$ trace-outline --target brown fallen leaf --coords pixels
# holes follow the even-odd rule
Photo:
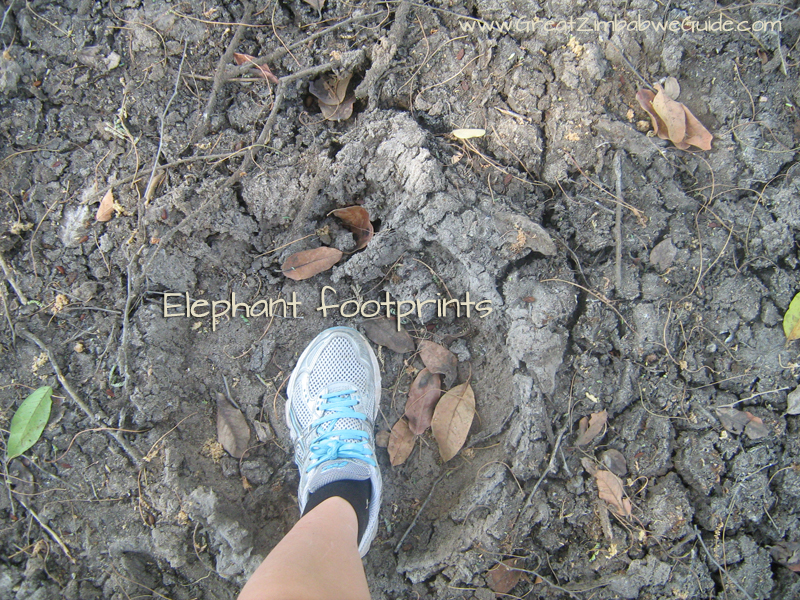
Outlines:
[[[348,119],[352,115],[355,98],[354,96],[349,96],[341,103],[337,105],[328,105],[323,103],[319,103],[320,109],[325,119],[332,121],[343,121]]]
[[[513,242],[510,247],[519,249],[526,248],[547,256],[552,256],[556,254],[556,246],[548,232],[540,225],[523,215],[509,212],[496,212],[495,217],[506,242]]]
[[[397,466],[403,464],[408,458],[413,450],[416,439],[405,418],[401,418],[396,422],[391,431],[388,444],[388,450],[391,466]]]
[[[307,279],[324,271],[329,269],[339,261],[343,255],[342,251],[335,248],[322,246],[314,249],[302,251],[289,256],[283,264],[281,268],[284,275],[289,278],[297,281]]]
[[[678,148],[686,136],[686,116],[682,104],[669,97],[664,91],[660,84],[653,85],[657,91],[652,103],[653,108],[665,123],[667,132],[659,132],[659,137],[666,139],[670,139]],[[666,134],[665,138],[662,134]]]
[[[280,83],[279,79],[271,71],[267,65],[259,65],[255,63],[256,58],[248,54],[234,53],[234,59],[237,65],[251,64],[256,72],[264,78],[273,83],[276,84]]]
[[[458,359],[452,352],[439,344],[425,340],[420,342],[418,348],[422,362],[429,371],[443,375],[445,388],[451,386],[454,382],[457,375]]]
[[[309,86],[309,92],[317,98],[320,103],[332,106],[336,106],[344,102],[351,75],[347,75],[341,78],[337,78],[334,74],[327,74],[312,82]]]
[[[374,230],[367,210],[361,206],[357,205],[334,210],[330,213],[343,221],[353,234],[356,245],[355,250],[359,250],[365,247],[372,238],[374,234]]]
[[[101,222],[107,222],[114,216],[114,198],[112,190],[110,188],[104,196],[101,201],[96,214],[96,221]]]
[[[607,502],[617,515],[626,517],[631,516],[632,512],[630,499],[623,498],[624,491],[622,482],[619,477],[610,471],[602,470],[598,470],[594,475],[597,483],[599,497]]]
[[[241,411],[232,405],[223,394],[217,393],[217,437],[219,442],[225,450],[235,458],[241,458],[245,451],[249,447],[250,431],[245,418]]]
[[[800,572],[800,542],[796,542],[778,541],[771,549],[771,553],[774,560],[795,572]]]
[[[454,387],[445,393],[439,401],[435,409],[431,425],[434,437],[437,442],[442,460],[446,462],[455,456],[464,444],[470,429],[475,412],[475,402],[474,393],[468,382]]]
[[[441,379],[439,375],[431,372],[426,368],[420,371],[409,389],[405,410],[405,415],[408,420],[410,430],[417,435],[424,433],[430,426],[436,404],[441,396]]]
[[[345,120],[351,116],[355,99],[353,95],[347,95],[347,89],[352,75],[348,74],[340,78],[332,74],[327,74],[312,82],[309,86],[310,93],[316,97],[322,113],[325,119],[338,121]]]
[[[627,474],[627,464],[624,455],[616,449],[609,449],[602,453],[601,460],[606,467],[617,475],[621,477]]]
[[[742,433],[750,420],[744,412],[731,408],[718,408],[716,411],[721,423],[726,430],[737,435]]]
[[[375,343],[401,354],[414,351],[414,343],[410,335],[403,329],[397,332],[397,324],[395,320],[382,317],[365,320],[362,324],[364,328],[366,336]]]
[[[764,424],[762,419],[745,410],[744,413],[748,418],[748,422],[744,429],[744,433],[752,440],[760,439],[770,435],[770,430]]]
[[[518,558],[511,558],[500,562],[487,572],[487,578],[488,584],[492,591],[499,594],[508,594],[519,582],[524,572],[516,569],[518,562]]]
[[[664,83],[663,87],[664,91],[671,99],[676,100],[679,98],[680,92],[680,87],[679,83],[675,77],[667,77]]]
[[[660,136],[661,132],[666,132],[666,126],[661,118],[654,109],[652,104],[655,96],[650,90],[642,89],[637,92],[636,97],[640,105],[650,116],[654,134],[665,139],[667,138]]]
[[[580,434],[575,443],[578,447],[589,443],[598,435],[602,432],[607,422],[607,411],[604,410],[596,413],[592,413],[591,417],[588,423],[588,428]]]
[[[316,10],[321,14],[321,11],[324,6],[325,2],[325,0],[303,0],[303,3],[304,2]]]
[[[702,150],[710,150],[713,136],[686,107],[682,105],[686,115],[686,137],[683,142],[686,150],[690,145],[700,148]]]
[[[650,116],[655,134],[662,139],[670,139],[679,149],[688,149],[690,145],[705,150],[710,150],[713,136],[691,112],[685,105],[672,99],[659,84],[653,85],[657,91],[655,95],[648,90],[639,90],[636,95],[638,102]]]
[[[580,461],[585,470],[592,476],[594,476],[598,470],[595,461],[588,457],[583,456]]]

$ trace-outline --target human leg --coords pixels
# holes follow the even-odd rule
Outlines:
[[[298,499],[303,517],[261,564],[243,590],[239,600],[339,598],[345,599],[370,598],[360,558],[366,554],[377,530],[382,484],[375,456],[374,422],[378,412],[381,392],[379,367],[374,353],[363,336],[352,328],[336,327],[325,331],[315,338],[300,356],[287,387],[286,417],[295,449],[295,460],[301,472]]]
[[[370,596],[357,543],[358,522],[355,511],[349,502],[338,496],[333,496],[325,500],[303,516],[260,565],[241,592],[238,600],[368,600]]]

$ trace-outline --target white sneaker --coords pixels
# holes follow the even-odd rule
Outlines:
[[[286,418],[295,448],[295,461],[300,471],[298,498],[302,514],[310,494],[327,484],[341,480],[371,480],[372,491],[368,506],[369,519],[359,545],[359,552],[362,557],[366,554],[377,531],[382,488],[382,481],[375,454],[374,423],[378,413],[381,394],[381,382],[378,362],[366,338],[353,328],[333,327],[322,332],[303,351],[290,378],[287,390]]]

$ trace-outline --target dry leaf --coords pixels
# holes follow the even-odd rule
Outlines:
[[[414,351],[414,343],[410,335],[403,329],[397,332],[397,324],[395,320],[380,317],[373,319],[366,320],[362,323],[366,335],[370,340],[379,345],[384,346],[400,354]]]
[[[320,13],[325,4],[325,0],[303,0],[305,3],[309,5]]]
[[[432,372],[443,375],[445,387],[451,386],[454,382],[457,375],[457,367],[458,359],[453,353],[444,347],[436,343],[427,340],[420,342],[419,346],[420,358],[427,369]]]
[[[452,131],[452,135],[457,138],[462,140],[474,138],[479,137],[483,137],[486,133],[485,129],[457,129]]]
[[[309,91],[318,99],[320,103],[335,106],[344,102],[348,85],[352,75],[349,74],[341,78],[337,78],[334,74],[327,74],[312,82],[309,86]]]
[[[245,418],[241,411],[233,406],[222,393],[217,393],[217,433],[218,441],[227,452],[236,458],[241,458],[249,445],[250,431]]]
[[[666,125],[666,132],[659,132],[659,137],[666,139],[670,139],[676,146],[681,147],[680,145],[686,136],[686,116],[682,104],[670,98],[659,84],[654,85],[657,92],[652,102],[653,109],[656,111]]]
[[[338,121],[345,120],[351,116],[355,99],[353,95],[347,96],[347,90],[352,74],[339,78],[332,74],[327,74],[314,81],[309,85],[309,90],[317,99],[322,113],[325,119]]]
[[[447,391],[439,401],[435,409],[431,425],[434,436],[437,442],[442,460],[446,462],[455,456],[464,444],[470,429],[475,412],[475,400],[473,391],[468,382],[457,386]]]
[[[749,422],[749,419],[744,412],[731,408],[719,408],[716,411],[721,423],[726,430],[737,435],[742,433]]]
[[[424,433],[431,424],[435,406],[441,395],[441,379],[439,375],[431,372],[426,368],[420,371],[409,389],[408,397],[405,408],[405,415],[408,420],[410,430],[417,435]]]
[[[671,99],[676,100],[679,98],[680,92],[680,85],[675,77],[667,77],[664,83],[664,91]]]
[[[397,466],[404,463],[408,458],[413,450],[416,439],[405,418],[401,418],[395,424],[392,429],[389,437],[388,450],[391,466]]]
[[[744,413],[749,421],[745,427],[744,432],[750,439],[755,440],[769,436],[770,431],[764,424],[762,419],[745,410]]]
[[[585,470],[592,476],[594,476],[598,470],[595,461],[588,457],[583,456],[580,461]]]
[[[552,256],[556,254],[556,247],[551,237],[544,228],[524,215],[507,212],[497,212],[495,216],[499,223],[499,229],[503,232],[505,241],[520,244],[519,248],[528,248],[543,255]]]
[[[273,74],[267,65],[259,65],[254,62],[257,58],[246,54],[234,53],[234,59],[237,65],[240,65],[248,63],[252,64],[257,73],[272,83],[277,84],[281,81]]]
[[[359,250],[365,247],[373,237],[374,233],[373,224],[370,222],[368,210],[358,205],[334,210],[330,213],[343,221],[353,234],[356,244],[355,250]]]
[[[341,103],[337,105],[328,105],[320,102],[319,105],[324,118],[327,120],[336,121],[343,121],[348,119],[352,115],[355,98],[354,96],[349,96]]]
[[[512,558],[504,560],[488,571],[488,584],[492,591],[499,594],[507,594],[517,585],[524,572],[516,569],[518,562],[518,558]]]
[[[284,275],[289,278],[297,281],[307,279],[324,271],[329,269],[339,261],[343,255],[342,251],[335,248],[325,246],[296,253],[289,256],[283,264],[281,268]]]
[[[608,449],[601,456],[602,463],[611,471],[621,477],[627,474],[627,465],[626,460],[622,453],[615,449]]]
[[[699,148],[702,150],[711,150],[712,135],[689,110],[689,109],[682,104],[686,118],[686,137],[683,142],[685,145],[684,150],[691,145]]]
[[[792,415],[796,415],[800,414],[800,386],[787,395],[787,407],[786,414]]]
[[[778,541],[771,549],[772,558],[777,562],[785,566],[795,572],[800,572],[800,542],[796,542]]]
[[[592,413],[587,429],[581,433],[575,443],[578,446],[586,445],[592,441],[596,436],[602,432],[607,422],[607,411],[604,410],[596,413]]]
[[[650,116],[655,134],[662,139],[670,139],[679,149],[687,149],[690,145],[695,146],[703,150],[710,150],[713,137],[685,105],[672,99],[658,83],[654,85],[658,93],[655,95],[648,90],[639,90],[636,95],[638,102]]]
[[[114,198],[112,190],[110,188],[104,196],[101,201],[95,217],[97,222],[107,222],[114,216]]]
[[[623,498],[623,484],[619,477],[610,471],[603,470],[599,470],[594,474],[597,484],[599,497],[607,502],[617,515],[626,517],[631,516],[631,503],[627,498]]]

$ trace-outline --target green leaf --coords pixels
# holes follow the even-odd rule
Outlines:
[[[784,331],[788,341],[792,341],[796,339],[800,338],[800,293],[793,298],[784,317],[783,323]]]
[[[7,460],[17,457],[34,445],[41,435],[49,419],[51,410],[53,389],[49,386],[44,386],[31,393],[23,402],[11,420],[9,438],[7,446]]]

